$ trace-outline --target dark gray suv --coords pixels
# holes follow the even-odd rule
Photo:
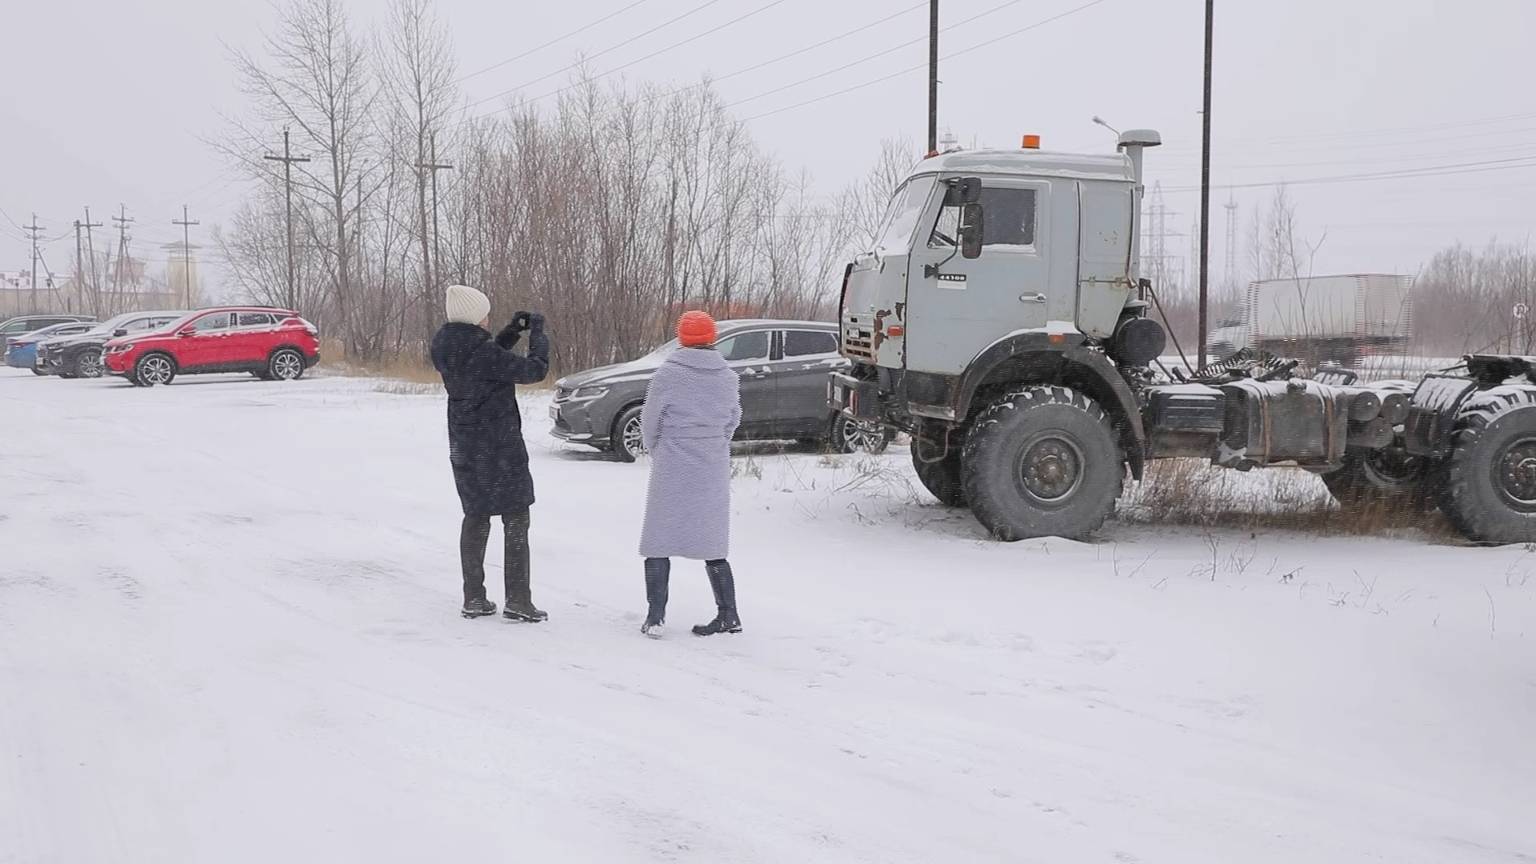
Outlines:
[[[717,348],[741,378],[742,421],[737,440],[796,440],[841,452],[881,452],[889,442],[888,434],[879,428],[866,427],[832,413],[827,400],[828,373],[849,365],[838,353],[838,330],[835,324],[803,321],[739,320],[719,322]],[[613,454],[623,461],[633,461],[642,451],[640,415],[649,378],[678,343],[674,339],[638,360],[579,373],[559,379],[552,408],[553,436],[569,443],[587,445]]]

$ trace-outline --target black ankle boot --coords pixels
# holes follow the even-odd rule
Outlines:
[[[644,563],[646,592],[648,607],[647,616],[641,628],[642,634],[654,638],[661,638],[664,630],[665,610],[668,599],[668,588],[670,568],[670,560],[665,558],[647,558]]]
[[[707,624],[694,626],[691,631],[697,636],[707,636],[722,633],[740,633],[742,628],[736,609],[733,573],[727,560],[706,561],[707,572],[717,605],[717,616]]]

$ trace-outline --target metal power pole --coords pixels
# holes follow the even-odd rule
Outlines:
[[[428,271],[436,277],[435,281],[440,282],[440,253],[438,219],[438,200],[437,171],[442,170],[452,170],[454,165],[438,162],[436,149],[434,132],[429,135],[430,161],[426,163],[417,163],[416,167],[420,170],[429,170],[431,174],[432,220],[432,265]]]
[[[184,255],[184,271],[183,276],[184,285],[185,309],[193,309],[193,301],[190,280],[190,268],[191,262],[190,253],[189,230],[190,226],[201,224],[198,220],[190,220],[188,214],[188,207],[184,203],[182,220],[172,220],[172,224],[183,227],[184,239],[183,249]]]
[[[927,150],[930,155],[937,154],[938,140],[938,74],[939,52],[938,44],[939,30],[939,0],[930,0],[929,66],[928,97]]]
[[[1214,0],[1206,0],[1204,74],[1203,87],[1201,193],[1198,310],[1198,336],[1197,365],[1204,367],[1207,357],[1209,232],[1210,188],[1211,96]]]
[[[283,156],[271,154],[263,155],[265,160],[283,163],[286,206],[287,261],[287,286],[285,305],[290,309],[298,309],[295,288],[294,244],[292,200],[291,166],[295,163],[302,163],[311,161],[309,157],[296,157],[291,155],[289,130],[285,129],[283,133]]]
[[[21,227],[28,233],[31,244],[31,280],[30,295],[31,313],[38,313],[37,284],[38,241],[41,235],[42,227],[37,222],[37,215],[33,212],[31,222],[27,225]]]

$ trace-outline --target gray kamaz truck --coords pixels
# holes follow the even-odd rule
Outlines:
[[[1187,375],[1160,366],[1167,333],[1150,311],[1153,287],[1139,277],[1138,237],[1144,151],[1161,143],[1156,131],[1124,132],[1115,154],[1079,155],[1028,150],[952,152],[922,160],[895,192],[870,249],[845,269],[840,306],[841,351],[854,365],[828,383],[833,409],[911,434],[913,466],[924,485],[944,504],[968,507],[992,534],[1003,541],[1050,535],[1077,538],[1095,531],[1112,512],[1127,475],[1140,481],[1150,459],[1194,457],[1239,470],[1285,465],[1317,471],[1343,505],[1391,497],[1438,507],[1470,539],[1499,543],[1536,540],[1536,357],[1472,355],[1457,369],[1411,382],[1362,383],[1341,369],[1309,374],[1295,361],[1249,351]]]

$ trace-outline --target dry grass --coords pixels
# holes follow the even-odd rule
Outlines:
[[[321,357],[337,359],[323,359],[319,367],[326,374],[349,377],[379,379],[376,391],[396,395],[434,395],[443,392],[441,377],[428,360],[413,354],[404,354],[378,361],[366,362],[346,359],[340,345],[326,344]],[[523,386],[522,389],[539,390],[550,390],[558,376],[552,373],[541,383]]]
[[[1128,490],[1116,510],[1119,521],[1140,524],[1173,524],[1251,530],[1293,530],[1321,535],[1384,536],[1426,532],[1451,543],[1459,537],[1440,515],[1425,513],[1407,503],[1376,503],[1341,509],[1318,477],[1300,468],[1274,468],[1242,472],[1219,468],[1197,459],[1172,459],[1150,462],[1143,481]]]

